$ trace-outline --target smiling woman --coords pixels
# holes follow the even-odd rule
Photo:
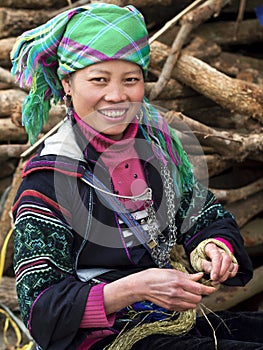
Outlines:
[[[39,349],[57,350],[110,349],[114,350],[159,349],[214,349],[214,332],[208,326],[207,320],[216,329],[217,343],[220,349],[262,349],[263,314],[243,314],[221,313],[215,316],[196,317],[196,308],[203,296],[215,293],[217,284],[244,285],[252,278],[252,267],[233,215],[219,204],[214,195],[195,179],[191,165],[175,131],[169,127],[158,111],[144,96],[144,79],[147,74],[150,53],[147,30],[142,14],[132,6],[122,7],[100,3],[74,8],[58,15],[45,24],[23,34],[17,41],[12,52],[13,71],[22,85],[30,85],[30,91],[23,104],[23,121],[31,143],[35,141],[48,117],[51,101],[56,102],[64,98],[67,106],[67,118],[57,132],[45,140],[38,151],[27,163],[23,172],[23,180],[13,204],[14,230],[14,267],[16,275],[18,299],[22,317]],[[188,271],[172,259],[172,249],[177,244],[183,245],[192,270]],[[202,277],[209,279],[210,285],[200,282]]]
[[[117,140],[121,138],[129,123],[134,119],[140,108],[144,95],[144,81],[142,69],[136,64],[128,61],[112,60],[91,65],[76,72],[70,76],[62,79],[62,84],[66,94],[72,97],[72,102],[74,110],[80,118],[84,120],[87,124],[97,131]]]

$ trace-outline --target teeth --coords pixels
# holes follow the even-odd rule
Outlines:
[[[106,116],[112,118],[116,118],[121,116],[127,111],[124,109],[122,110],[100,110],[101,113]]]

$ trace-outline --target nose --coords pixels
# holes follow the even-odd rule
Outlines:
[[[124,89],[124,88],[121,84],[116,82],[117,83],[112,83],[107,86],[107,90],[104,97],[105,101],[110,102],[118,102],[125,101],[126,99],[126,95]]]

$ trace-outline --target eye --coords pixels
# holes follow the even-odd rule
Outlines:
[[[141,80],[137,77],[127,77],[125,81],[129,84],[133,84]]]
[[[97,83],[103,83],[107,82],[107,79],[104,77],[94,77],[89,80]]]

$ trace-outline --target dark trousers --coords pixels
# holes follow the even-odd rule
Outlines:
[[[196,325],[188,334],[181,336],[159,335],[151,335],[137,342],[132,348],[132,350],[216,350],[253,350],[251,349],[263,350],[263,312],[242,312],[236,313],[225,311],[215,313],[211,313],[207,316],[213,327],[212,329],[205,317],[197,317]],[[105,347],[108,342],[105,340],[95,345],[92,349],[101,350]],[[216,343],[213,334],[213,329],[215,329]]]
[[[263,312],[244,312],[240,313],[218,312],[216,315],[212,314],[207,315],[210,322],[214,328],[217,341],[217,348],[212,329],[205,317],[198,317],[197,320],[196,325],[187,335],[174,337],[168,336],[162,336],[154,335],[140,341],[133,346],[132,350],[150,349],[171,350],[169,349],[184,350],[212,350],[216,349],[221,350],[228,350],[263,349]]]

